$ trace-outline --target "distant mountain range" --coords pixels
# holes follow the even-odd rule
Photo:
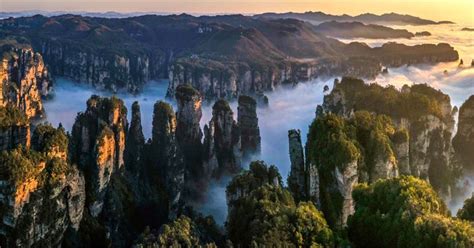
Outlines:
[[[410,32],[405,29],[394,29],[392,28],[374,24],[364,24],[360,22],[344,22],[328,21],[315,26],[315,31],[316,31],[330,37],[345,38],[349,39],[354,38],[384,39],[403,38],[411,38],[416,35]]]
[[[355,16],[345,15],[334,15],[328,14],[321,12],[312,12],[298,13],[289,12],[285,13],[265,13],[254,16],[257,17],[273,19],[288,18],[301,20],[310,22],[314,24],[318,24],[324,22],[332,21],[345,22],[360,22],[368,24],[378,24],[407,25],[422,25],[445,24],[451,24],[454,22],[446,21],[436,21],[424,19],[415,16],[398,14],[396,13],[390,13],[379,15],[368,13]]]
[[[191,84],[202,93],[205,98],[234,98],[241,94],[258,94],[269,91],[282,84],[293,83],[310,80],[322,76],[347,75],[368,78],[373,78],[381,72],[383,66],[401,66],[406,64],[431,63],[458,60],[458,53],[448,44],[408,46],[401,44],[389,43],[380,47],[372,48],[363,43],[355,43],[346,44],[317,32],[314,26],[306,22],[293,19],[277,19],[257,18],[240,15],[208,16],[197,17],[185,14],[164,16],[150,15],[125,18],[109,18],[87,17],[71,14],[52,17],[37,15],[30,17],[12,18],[0,20],[0,46],[30,47],[42,55],[50,73],[54,76],[61,76],[114,91],[121,88],[134,92],[139,91],[145,82],[155,79],[166,78],[170,80],[169,96],[173,95],[178,84]]]
[[[439,22],[414,16],[395,13],[388,13],[379,15],[368,13],[355,16],[345,15],[333,15],[320,12],[313,12],[298,13],[291,12],[283,13],[266,13],[253,15],[253,17],[259,17],[275,19],[286,18],[291,18],[316,23],[316,24],[329,21],[360,22],[368,24],[390,24],[413,25],[449,24],[454,23],[449,21],[439,21]],[[111,18],[123,18],[147,15],[170,15],[174,13],[166,12],[117,12],[113,11],[103,12],[93,12],[81,11],[77,12],[57,11],[50,11],[33,10],[29,11],[9,12],[0,12],[0,19],[3,19],[11,17],[22,17],[31,16],[39,14],[47,17],[70,14],[92,17]],[[208,14],[190,13],[191,15],[198,16],[202,16],[207,15],[211,16],[222,15],[230,15],[225,13],[219,14]]]

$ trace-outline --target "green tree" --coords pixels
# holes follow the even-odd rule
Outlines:
[[[370,185],[364,184],[359,185],[353,192],[355,203],[355,213],[348,219],[348,233],[350,241],[357,247],[474,247],[474,229],[469,223],[451,218],[444,203],[426,181],[409,176],[404,176],[399,178],[380,180]]]
[[[474,222],[474,193],[473,196],[470,198],[465,200],[463,207],[458,211],[457,216],[459,218],[473,222]]]
[[[182,214],[181,216],[172,222],[168,224],[163,225],[159,234],[155,235],[147,228],[141,236],[138,241],[133,247],[171,247],[175,248],[186,247],[217,247],[212,243],[204,243],[201,241],[199,231],[195,223],[188,217]]]
[[[227,192],[229,203],[229,214],[226,226],[229,237],[235,245],[244,247],[330,247],[333,243],[333,235],[323,216],[312,203],[302,202],[297,206],[290,192],[282,187],[280,183],[274,183],[273,178],[281,178],[278,172],[272,167],[268,168],[262,161],[252,163],[250,170],[234,178],[228,187]]]

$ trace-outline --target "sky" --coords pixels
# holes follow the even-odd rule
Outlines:
[[[462,24],[474,25],[474,0],[332,0],[328,1],[314,0],[131,0],[18,0],[0,0],[0,11],[44,10],[49,11],[88,11],[103,12],[107,11],[130,12],[145,12],[202,13],[242,13],[283,12],[292,11],[296,12],[313,11],[321,11],[333,14],[346,14],[355,15],[369,12],[379,14],[390,12],[395,12],[403,14],[409,14],[433,20],[450,20]]]

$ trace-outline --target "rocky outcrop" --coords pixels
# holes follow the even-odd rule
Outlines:
[[[261,149],[261,139],[256,110],[256,101],[251,97],[243,95],[239,97],[238,106],[238,124],[240,128],[241,136],[241,143],[242,157],[243,161],[251,160],[253,156],[257,156],[260,155]]]
[[[226,100],[217,100],[213,107],[212,118],[209,123],[204,128],[205,137],[204,142],[204,150],[205,158],[204,163],[205,175],[219,178],[223,175],[237,173],[241,168],[240,131],[239,127],[233,117],[233,112]]]
[[[55,129],[50,126],[38,126],[33,136],[32,149],[15,149],[0,155],[0,161],[2,173],[0,187],[0,199],[2,222],[0,226],[0,245],[7,247],[55,247],[60,246],[67,230],[78,230],[82,219],[85,200],[85,183],[81,172],[73,165],[67,164],[67,137],[63,129]]]
[[[301,130],[288,130],[289,146],[289,153],[290,157],[291,167],[290,173],[288,179],[288,186],[292,193],[294,198],[298,201],[306,199],[307,192],[306,185],[306,179],[307,175],[306,171],[304,154],[301,139]]]
[[[135,101],[132,105],[132,117],[130,127],[127,132],[125,150],[125,163],[128,169],[133,173],[139,173],[141,165],[142,158],[143,148],[145,144],[145,138],[143,134],[141,122],[141,115],[139,103]]]
[[[474,143],[474,96],[470,96],[469,99],[464,102],[460,109],[459,114],[458,125],[457,132],[453,140],[453,144],[456,154],[461,160],[465,169],[468,170],[474,170],[474,155],[473,151]]]
[[[118,172],[124,164],[124,160],[123,156],[125,147],[125,140],[128,123],[126,117],[126,109],[122,101],[116,98],[103,98],[96,96],[92,96],[87,103],[87,110],[83,113],[79,113],[73,126],[72,135],[72,161],[78,164],[79,168],[84,171],[87,184],[88,208],[92,216],[96,217],[101,213],[103,206],[109,183],[113,174]]]
[[[401,160],[401,173],[417,176],[430,181],[434,188],[446,196],[450,196],[450,189],[453,184],[453,178],[457,165],[453,160],[454,152],[451,140],[454,129],[454,118],[449,96],[424,84],[405,86],[399,91],[392,88],[386,88],[376,85],[366,85],[363,81],[344,77],[341,82],[336,81],[333,91],[325,97],[322,109],[326,112],[336,113],[347,118],[356,110],[365,110],[376,113],[388,115],[398,129],[405,129],[408,134],[402,135],[401,139],[394,150],[397,154],[397,159]],[[383,100],[384,94],[394,94],[394,99],[391,103]],[[420,108],[415,108],[411,106],[420,106]]]
[[[395,144],[402,143],[392,137],[395,128],[391,122],[386,116],[372,114],[365,111],[357,111],[352,113],[350,118],[346,118],[329,113],[320,113],[310,126],[306,147],[307,161],[307,166],[304,172],[307,188],[304,192],[308,198],[321,208],[330,224],[335,228],[342,228],[346,225],[348,216],[352,214],[354,209],[352,195],[352,190],[357,183],[372,183],[380,179],[392,178],[398,176],[397,160],[394,155]],[[291,177],[302,170],[292,167]]]
[[[413,175],[427,180],[443,196],[448,200],[451,196],[451,190],[455,185],[458,166],[454,159],[454,151],[450,141],[454,127],[453,111],[448,96],[426,85],[405,86],[400,90],[390,87],[385,88],[375,84],[367,85],[363,81],[351,78],[344,78],[340,81],[336,80],[332,92],[325,96],[323,105],[317,107],[317,118],[311,126],[307,144],[308,168],[306,172],[309,198],[321,207],[329,223],[336,227],[342,227],[353,210],[351,192],[355,183],[372,183],[380,179],[392,178],[401,175]],[[292,174],[298,171],[292,168]]]
[[[207,184],[203,180],[204,173],[202,152],[203,148],[201,141],[203,134],[200,125],[200,120],[202,116],[202,108],[201,110],[202,101],[201,94],[189,85],[180,85],[177,89],[175,97],[177,101],[178,107],[176,118],[177,122],[176,127],[176,139],[182,152],[183,152],[186,169],[186,181],[193,181],[197,183],[197,185],[192,186],[192,191],[197,190]]]
[[[84,220],[77,232],[71,232],[65,242],[71,246],[79,244],[86,246],[100,246],[129,247],[139,231],[146,225],[154,227],[166,220],[171,209],[167,203],[168,198],[167,177],[161,175],[160,166],[167,166],[168,161],[173,161],[173,154],[164,154],[151,140],[145,143],[141,125],[140,110],[138,103],[132,104],[132,121],[129,129],[127,119],[127,110],[122,100],[113,97],[107,98],[93,96],[88,100],[86,111],[78,114],[72,132],[71,159],[84,172],[86,184],[86,196],[84,214]],[[174,191],[170,190],[170,198],[179,198],[180,191],[173,195]],[[157,143],[156,128],[154,125],[154,137]],[[166,145],[160,149],[174,149]],[[157,154],[170,157],[159,157],[157,162]],[[170,188],[176,186],[170,183]],[[156,117],[153,124],[156,125]]]
[[[9,45],[5,45],[1,47],[2,57],[2,63],[0,67],[0,106],[11,106],[19,109],[26,114],[29,119],[34,119],[44,117],[44,111],[41,99],[43,97],[48,96],[52,86],[52,82],[42,56],[38,53],[29,48],[17,48]]]
[[[185,186],[185,169],[184,158],[176,139],[176,131],[177,123],[176,116],[171,105],[162,101],[160,101],[154,104],[153,123],[151,149],[153,164],[157,166],[160,176],[164,183],[167,192],[169,204],[169,211],[171,216],[175,216],[178,208],[182,203]]]

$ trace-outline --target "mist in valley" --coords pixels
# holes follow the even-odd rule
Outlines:
[[[305,145],[308,128],[315,116],[316,105],[323,103],[323,89],[325,85],[332,87],[334,78],[327,78],[301,83],[291,88],[282,87],[266,93],[269,99],[269,107],[261,107],[257,109],[262,140],[262,151],[261,156],[255,158],[277,166],[285,182],[290,170],[290,166],[287,135],[289,129],[300,129],[302,133],[302,140]],[[411,45],[426,43],[434,43],[447,42],[456,48],[465,63],[461,68],[457,62],[449,63],[441,63],[436,65],[406,66],[398,68],[389,68],[389,73],[365,82],[400,87],[405,84],[426,83],[450,95],[452,104],[459,107],[470,95],[474,94],[474,67],[471,67],[471,61],[474,57],[474,41],[473,34],[460,35],[460,27],[456,25],[439,25],[435,26],[401,26],[411,32],[426,31],[432,32],[432,36],[392,40]],[[72,127],[77,113],[86,109],[86,101],[93,94],[110,97],[112,93],[98,91],[87,85],[75,83],[65,79],[57,79],[55,85],[55,98],[44,103],[47,115],[47,121],[56,126],[61,122],[68,132]],[[117,96],[123,99],[128,109],[128,116],[130,122],[131,106],[134,101],[139,101],[141,108],[143,131],[146,138],[151,137],[151,128],[154,103],[159,100],[165,100],[166,91],[168,84],[167,80],[149,82],[144,88],[141,94],[133,95],[118,92]],[[206,215],[213,215],[219,224],[223,224],[227,215],[227,208],[225,196],[225,188],[231,178],[224,178],[211,184],[204,201],[193,203],[194,207]],[[465,190],[462,199],[457,199],[449,204],[451,210],[454,215],[462,205],[463,200],[474,192],[474,176],[467,176],[458,183]],[[201,122],[202,127],[209,122],[212,116],[212,104],[204,104]],[[357,39],[372,46],[378,46],[390,40],[375,40]],[[230,105],[237,120],[237,104],[234,100]],[[242,165],[247,169],[249,161],[245,161]],[[176,111],[176,103],[171,103]],[[342,40],[347,43],[355,40]]]

